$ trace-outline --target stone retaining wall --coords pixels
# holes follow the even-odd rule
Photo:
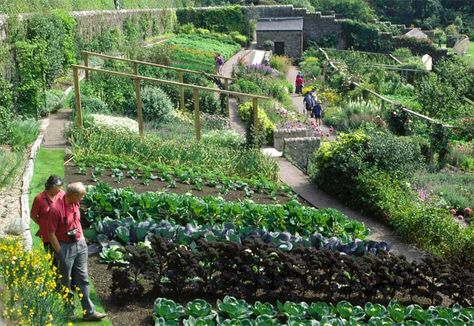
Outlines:
[[[283,155],[289,160],[296,166],[302,170],[306,171],[308,164],[309,157],[319,148],[320,144],[320,138],[316,137],[302,137],[300,138],[288,138],[284,140],[284,146]]]
[[[273,135],[273,147],[279,151],[283,151],[284,149],[284,143],[285,139],[307,137],[311,135],[311,130],[310,130],[306,128],[296,128],[292,129],[282,129],[274,130]]]

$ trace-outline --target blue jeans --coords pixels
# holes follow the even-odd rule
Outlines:
[[[70,243],[60,241],[61,249],[60,253],[57,258],[59,262],[59,271],[62,277],[60,282],[71,291],[71,285],[74,285],[78,287],[82,293],[81,304],[87,315],[93,314],[95,312],[95,308],[90,298],[90,293],[88,277],[88,266],[87,268],[88,250],[84,237],[78,241]]]

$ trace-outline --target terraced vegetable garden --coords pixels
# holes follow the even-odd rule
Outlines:
[[[100,126],[99,121],[89,121],[86,129],[72,129],[69,137],[74,155],[66,166],[67,180],[90,184],[83,204],[83,221],[88,239],[98,246],[99,255],[91,257],[90,271],[96,288],[115,324],[196,325],[371,325],[459,325],[472,323],[473,313],[470,306],[474,305],[474,276],[465,261],[427,255],[421,261],[412,261],[391,252],[389,243],[367,239],[371,232],[362,223],[352,220],[334,209],[315,209],[296,196],[289,187],[279,181],[276,161],[263,155],[259,149],[247,146],[244,140],[228,133],[227,124],[211,122],[199,144],[185,134],[192,133],[192,124],[186,114],[173,112],[166,119],[149,125],[144,139],[138,136],[134,126]],[[234,90],[275,95],[276,102],[262,102],[260,122],[271,131],[276,123],[307,123],[283,107],[290,103],[288,84],[281,73],[276,76],[264,69],[239,66]],[[170,61],[181,67],[212,71],[214,50],[228,57],[238,49],[223,38],[183,34],[165,41],[177,57]],[[366,55],[366,59],[376,64],[387,65],[393,58]],[[238,110],[250,120],[251,105],[243,103]],[[338,96],[328,92],[320,95],[325,99]],[[217,110],[210,110],[209,117],[221,115]],[[164,87],[169,97],[177,95]],[[163,74],[145,69],[142,73]],[[358,63],[360,57],[346,59]],[[361,64],[358,71],[365,71]]]

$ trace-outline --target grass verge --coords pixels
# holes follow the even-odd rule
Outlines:
[[[31,205],[34,198],[38,193],[44,190],[44,183],[50,174],[55,174],[64,179],[64,149],[51,149],[41,148],[36,158],[33,177],[30,186],[30,193],[29,197]],[[91,288],[91,299],[96,307],[97,311],[104,312],[104,308],[101,303],[99,298],[96,293],[92,282],[90,282]],[[100,322],[84,322],[79,318],[73,323],[76,325],[87,325],[108,326],[113,324],[107,319],[103,320]],[[38,227],[36,223],[32,222],[30,228],[32,234],[34,247],[41,247],[41,240],[35,235],[38,230]],[[78,300],[76,300],[76,317],[81,315],[81,308]]]

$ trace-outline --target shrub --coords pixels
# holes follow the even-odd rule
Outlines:
[[[351,205],[365,211],[374,216],[390,222],[401,236],[410,241],[433,253],[440,255],[445,255],[452,259],[466,263],[472,266],[474,259],[473,255],[474,243],[472,235],[473,230],[461,228],[447,213],[445,209],[439,209],[431,207],[420,200],[411,188],[406,178],[411,176],[418,167],[421,156],[420,149],[417,142],[405,137],[397,137],[387,133],[364,134],[360,132],[352,134],[342,134],[338,141],[325,144],[317,151],[311,159],[311,166],[307,169],[320,187],[346,201]]]
[[[290,58],[285,56],[273,55],[270,60],[270,66],[275,69],[285,74],[287,73],[289,68],[292,64],[292,60]]]
[[[258,107],[258,122],[259,128],[263,128],[266,141],[269,143],[272,143],[273,131],[276,127],[273,123],[268,117],[264,110],[260,107]],[[240,118],[245,121],[249,124],[254,124],[251,120],[253,110],[253,106],[251,102],[247,102],[239,105],[238,112]]]
[[[170,119],[170,113],[173,109],[173,105],[168,95],[164,91],[157,87],[145,86],[142,92],[143,116],[145,120],[153,120],[159,122],[164,122]]]
[[[62,108],[63,102],[63,93],[61,90],[53,89],[51,90],[46,91],[45,97],[46,97],[45,103],[45,107],[43,109],[43,115],[45,115],[52,112],[55,112]]]
[[[81,95],[81,108],[85,111],[86,111],[90,113],[110,113],[110,111],[107,106],[102,100],[98,98],[93,96]],[[71,96],[68,103],[70,107],[74,109],[76,104],[75,100],[76,102],[75,96]]]
[[[392,54],[397,58],[401,60],[407,59],[413,56],[412,51],[408,48],[399,48],[395,50],[394,50]]]
[[[17,150],[26,148],[30,144],[38,137],[39,131],[39,124],[36,120],[32,119],[28,119],[26,120],[17,120],[13,121],[12,126],[12,130],[11,137],[9,143],[12,147],[12,148]]]
[[[273,49],[274,47],[274,42],[270,40],[265,40],[262,44],[263,48],[267,51],[269,51]]]
[[[233,40],[239,44],[244,47],[245,46],[247,45],[248,40],[246,36],[239,33],[240,32],[232,31],[234,32],[230,32],[229,34]]]
[[[332,108],[326,111],[323,119],[326,124],[333,126],[338,130],[343,131],[354,130],[358,128],[363,124],[367,122],[373,122],[377,121],[377,116],[380,110],[376,104],[358,99],[359,100],[346,102],[341,108]]]
[[[321,71],[319,59],[315,57],[306,57],[303,62],[300,63],[300,67],[304,74],[305,78],[306,79],[313,79],[320,76],[321,75]]]
[[[212,144],[217,146],[230,147],[236,147],[241,145],[244,143],[244,139],[241,135],[236,132],[232,130],[216,130],[205,133],[202,137],[203,142]]]

